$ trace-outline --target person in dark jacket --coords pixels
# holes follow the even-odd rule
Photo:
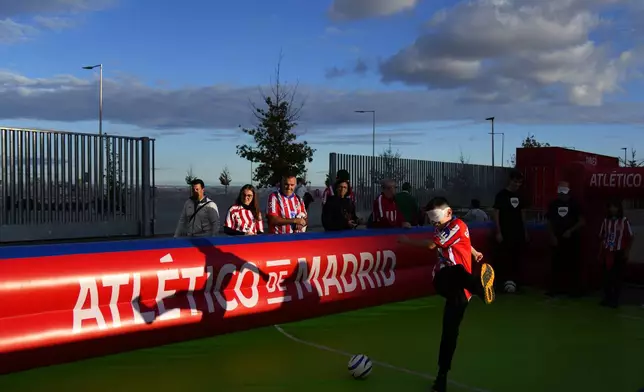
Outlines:
[[[409,222],[411,226],[418,226],[421,222],[421,218],[422,214],[417,200],[411,193],[411,185],[409,182],[405,182],[402,186],[402,191],[396,194],[395,201],[403,216],[406,222]]]
[[[361,223],[355,211],[355,205],[347,195],[350,186],[346,180],[338,180],[334,186],[334,195],[329,195],[323,207],[322,216],[322,225],[326,231],[337,231],[355,229]]]

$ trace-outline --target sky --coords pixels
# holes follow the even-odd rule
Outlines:
[[[370,155],[372,148],[372,116],[354,110],[376,111],[376,147],[378,154],[390,145],[406,158],[440,161],[458,161],[461,154],[473,164],[491,164],[490,123],[484,119],[494,115],[496,136],[496,164],[506,163],[523,138],[530,134],[550,144],[614,156],[623,154],[622,148],[644,149],[644,1],[629,0],[252,0],[223,1],[193,0],[182,7],[172,1],[131,0],[0,0],[0,126],[61,130],[94,133],[98,131],[98,72],[81,69],[84,65],[104,64],[104,133],[156,138],[157,184],[181,184],[189,168],[208,184],[216,184],[221,170],[228,166],[234,185],[250,182],[251,163],[237,157],[235,145],[251,142],[238,127],[253,127],[251,103],[261,104],[261,91],[268,91],[281,57],[280,81],[296,91],[296,100],[305,104],[296,132],[316,150],[308,175],[314,185],[323,183],[331,152]]]

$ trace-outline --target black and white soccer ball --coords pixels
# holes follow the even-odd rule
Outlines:
[[[367,378],[371,372],[373,365],[370,359],[366,355],[362,354],[358,354],[353,356],[352,356],[348,364],[348,369],[351,376],[355,379],[361,380]]]

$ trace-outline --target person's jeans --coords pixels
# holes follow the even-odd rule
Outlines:
[[[581,295],[581,269],[580,260],[581,244],[578,239],[567,239],[559,238],[556,246],[552,247],[550,293],[555,295],[560,294],[577,295]]]
[[[610,260],[604,260],[604,299],[608,304],[615,305],[619,305],[623,282],[623,276],[626,263],[626,259],[623,251],[619,251],[615,252],[611,252],[604,257]]]
[[[497,253],[497,259],[494,263],[494,267],[497,278],[496,282],[500,291],[503,291],[504,284],[508,281],[514,281],[517,286],[519,285],[520,277],[520,269],[522,252],[525,242],[524,240],[508,236],[504,236],[504,240],[498,244]]]

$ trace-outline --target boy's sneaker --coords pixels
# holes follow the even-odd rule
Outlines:
[[[431,390],[433,392],[446,392],[447,390],[447,378],[446,374],[443,374],[439,373],[434,382],[433,386]]]
[[[481,266],[481,282],[483,289],[483,299],[486,304],[491,304],[495,299],[494,283],[495,275],[494,271],[491,265],[484,263]]]

